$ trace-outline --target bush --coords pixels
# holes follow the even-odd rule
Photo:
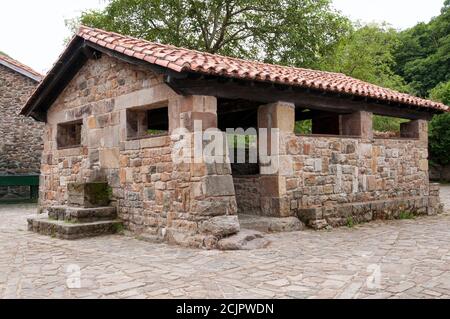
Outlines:
[[[430,158],[432,162],[438,164],[442,165],[446,165],[450,164],[450,113],[443,114],[434,116],[430,124],[429,137],[429,142]]]
[[[434,116],[430,123],[429,134],[429,140],[430,158],[433,163],[442,165],[446,165],[450,164],[450,113],[443,114]],[[440,84],[430,91],[430,98],[448,105],[450,102],[450,81],[445,83]]]

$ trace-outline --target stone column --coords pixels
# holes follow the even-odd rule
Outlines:
[[[373,117],[372,113],[364,111],[360,111],[354,113],[342,115],[341,116],[340,135],[355,136],[360,136],[364,139],[371,140],[373,139]]]
[[[413,138],[418,139],[424,143],[428,143],[428,122],[425,120],[412,120],[412,121],[401,123],[400,131],[401,137],[406,138]]]
[[[292,215],[290,208],[290,203],[286,191],[286,176],[292,173],[292,161],[290,156],[286,155],[285,145],[286,137],[294,134],[295,120],[295,105],[291,103],[281,102],[277,102],[271,104],[260,106],[258,113],[258,129],[267,129],[267,156],[264,156],[264,151],[261,147],[263,141],[259,141],[260,148],[261,178],[261,210],[263,215],[275,217],[287,217]],[[259,138],[265,138],[264,134],[260,133]]]
[[[194,125],[195,121],[201,121],[203,130],[211,128],[217,128],[217,99],[212,96],[187,96],[185,97],[180,97],[171,104],[175,104],[172,108],[172,112],[170,112],[170,118],[169,123],[171,131],[175,128],[182,127],[186,129],[190,132],[194,132]]]
[[[217,98],[210,96],[187,96],[178,98],[170,102],[169,124],[171,132],[174,133],[176,128],[182,128],[185,133],[184,139],[189,143],[187,150],[190,158],[179,164],[174,164],[174,176],[177,180],[176,194],[181,203],[176,205],[178,211],[168,213],[168,228],[167,235],[170,242],[186,246],[193,246],[210,249],[216,248],[219,240],[239,232],[240,228],[237,213],[237,207],[230,163],[227,159],[227,153],[210,157],[199,156],[198,150],[204,152],[206,147],[215,139],[226,138],[226,134],[217,130]],[[176,134],[172,134],[174,145],[178,143]],[[210,141],[206,138],[210,136],[214,136]],[[205,135],[206,130],[212,134]],[[224,144],[224,150],[228,149]]]

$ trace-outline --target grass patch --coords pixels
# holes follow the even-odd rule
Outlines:
[[[122,223],[116,223],[118,224],[114,224],[113,228],[115,233],[119,234],[123,234],[124,232],[124,227]]]
[[[347,218],[347,220],[346,224],[348,228],[352,228],[356,225],[355,224],[354,220],[352,216],[351,216]]]
[[[400,211],[399,218],[401,220],[410,220],[415,219],[415,216],[410,212],[402,211],[401,213]]]

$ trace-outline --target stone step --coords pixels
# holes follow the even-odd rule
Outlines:
[[[305,225],[296,217],[285,217],[281,218],[275,217],[268,217],[252,215],[239,214],[239,222],[242,229],[246,229],[255,230],[261,232],[269,233],[290,232],[301,231],[305,229]]]
[[[61,206],[55,206],[47,209],[49,219],[63,221],[71,223],[87,223],[91,222],[100,221],[113,220],[117,218],[117,212],[115,207],[84,208],[79,207]]]
[[[84,238],[117,233],[122,227],[122,222],[119,220],[114,220],[98,221],[86,223],[69,223],[62,220],[54,220],[50,219],[46,216],[40,217],[28,218],[28,230],[44,235],[67,240],[72,240]]]

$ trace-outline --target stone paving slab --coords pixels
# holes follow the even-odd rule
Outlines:
[[[29,205],[21,206],[0,206],[0,297],[5,298],[450,298],[450,214],[407,220],[369,223],[351,228],[341,228],[326,232],[307,231],[266,235],[272,241],[270,246],[262,250],[221,252],[188,249],[162,244],[153,244],[128,237],[116,235],[68,242],[31,233],[26,230],[26,218],[37,209]],[[450,210],[450,187],[446,186],[441,193]]]

